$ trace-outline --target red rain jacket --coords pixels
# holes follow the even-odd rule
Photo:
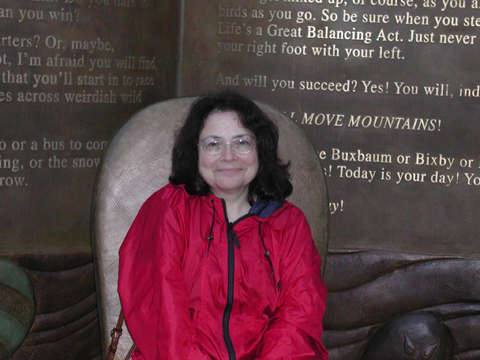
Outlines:
[[[223,200],[212,196],[191,196],[180,186],[167,185],[152,195],[143,205],[131,227],[120,249],[119,281],[118,288],[128,329],[137,346],[134,359],[150,360],[171,359],[188,360],[217,359],[241,360],[252,359],[327,359],[327,353],[321,341],[322,325],[327,291],[320,275],[320,259],[311,237],[310,229],[302,212],[289,202],[285,202],[269,216],[262,218],[262,214],[244,216],[232,224],[227,221]]]

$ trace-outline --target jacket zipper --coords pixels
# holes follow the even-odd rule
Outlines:
[[[229,358],[229,360],[235,360],[236,356],[232,341],[230,336],[229,329],[229,323],[231,312],[233,306],[234,288],[234,242],[232,234],[233,230],[232,228],[232,224],[228,223],[227,227],[228,249],[228,277],[227,298],[226,305],[224,310],[223,319],[223,335],[227,350]]]
[[[249,216],[248,214],[238,219],[233,223],[229,223],[225,202],[222,198],[222,202],[225,220],[227,224],[228,261],[228,274],[227,299],[223,316],[223,338],[228,352],[229,360],[236,360],[236,355],[230,335],[229,326],[230,317],[233,305],[234,295],[234,274],[235,246],[240,247],[237,237],[233,229],[234,225],[243,219]]]

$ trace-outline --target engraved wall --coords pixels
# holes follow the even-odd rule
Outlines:
[[[427,253],[444,253],[478,257],[478,228],[474,221],[480,181],[478,152],[475,139],[479,128],[476,118],[480,88],[476,75],[480,19],[476,1],[432,0],[388,0],[226,1],[186,3],[182,94],[205,92],[216,87],[231,87],[275,105],[304,127],[324,164],[330,196],[331,228],[330,246],[335,249],[350,248],[376,248]],[[206,17],[195,16],[201,8]]]
[[[0,190],[2,201],[0,212],[1,236],[0,257],[10,259],[23,267],[29,276],[35,293],[35,316],[29,333],[22,346],[12,355],[13,347],[0,347],[0,359],[13,355],[12,359],[98,359],[100,349],[93,265],[90,244],[90,205],[95,177],[103,152],[116,130],[134,113],[149,104],[175,95],[177,56],[178,4],[174,1],[130,0],[7,0],[0,3],[0,106],[2,111],[0,125]],[[2,322],[0,338],[9,337],[10,329]],[[16,312],[15,308],[8,308],[8,301],[0,301],[0,310]]]

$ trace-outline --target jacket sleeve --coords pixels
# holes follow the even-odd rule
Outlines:
[[[165,188],[148,199],[138,213],[120,249],[118,290],[127,326],[137,348],[134,358],[147,360],[176,359],[210,359],[200,348],[195,338],[195,331],[189,313],[189,298],[182,271],[182,262],[185,245],[184,227],[182,215],[182,202],[175,198],[183,195]]]
[[[327,290],[321,278],[321,259],[312,240],[310,228],[301,212],[299,218],[290,222],[284,231],[285,235],[280,254],[280,279],[281,283],[278,307],[264,336],[260,353],[257,359],[265,360],[296,359],[309,359],[324,360],[328,358],[328,354],[322,342],[323,327],[322,323],[325,309]]]

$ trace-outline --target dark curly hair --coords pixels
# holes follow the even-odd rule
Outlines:
[[[257,174],[249,185],[248,199],[251,204],[256,200],[283,200],[291,194],[292,190],[288,169],[289,165],[282,162],[277,155],[278,141],[278,128],[253,101],[235,92],[229,90],[225,90],[219,93],[201,97],[193,103],[184,124],[177,133],[172,153],[172,171],[169,179],[170,183],[177,185],[184,184],[187,192],[193,195],[207,195],[210,190],[209,186],[200,175],[198,167],[198,139],[206,119],[213,111],[233,111],[238,114],[243,126],[248,129],[255,135],[259,166]]]

